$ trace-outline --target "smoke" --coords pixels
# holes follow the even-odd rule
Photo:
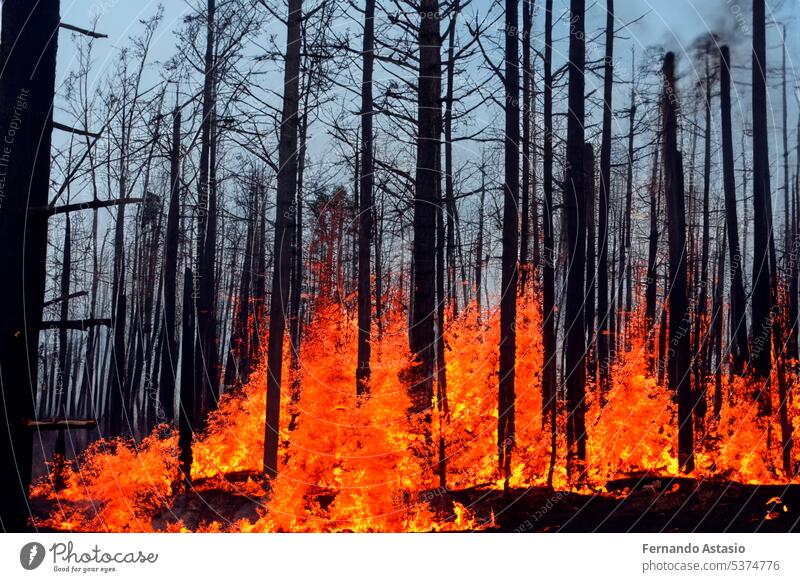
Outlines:
[[[718,37],[720,44],[726,44],[732,49],[741,44],[748,44],[751,33],[752,14],[751,7],[741,0],[721,0],[718,7],[709,12],[708,6],[714,6],[715,2],[697,3],[703,6],[706,13],[704,18],[709,25],[709,33],[713,33]]]
[[[634,22],[629,29],[632,41],[643,49],[655,44],[682,57],[689,55],[690,47],[700,39],[716,36],[718,44],[728,44],[735,55],[739,47],[747,47],[750,41],[752,13],[749,0],[646,0],[642,2],[626,3],[617,11],[619,22]]]

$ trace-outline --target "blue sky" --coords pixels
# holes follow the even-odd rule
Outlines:
[[[681,57],[696,38],[711,31],[720,33],[723,41],[731,45],[734,64],[750,65],[750,0],[616,0],[616,14],[619,30],[615,48],[616,59],[620,66],[617,75],[623,80],[628,78],[631,47],[635,48],[640,61],[646,47],[660,45],[678,54],[683,76],[692,77],[691,59]],[[153,43],[152,59],[165,60],[175,54],[177,42],[174,31],[182,26],[182,19],[202,0],[62,0],[62,19],[73,25],[90,27],[94,16],[98,16],[97,30],[109,34],[110,38],[95,43],[95,60],[92,70],[94,80],[99,81],[112,73],[117,61],[117,49],[129,45],[129,37],[141,33],[140,20],[152,16],[160,4],[164,9],[164,17]],[[787,34],[789,49],[789,78],[796,82],[800,55],[800,37],[797,33],[800,0],[768,0],[768,17],[774,8],[778,9],[773,16],[789,22]],[[602,56],[605,39],[601,32],[605,21],[605,0],[587,0],[587,39],[597,39],[587,44],[587,50],[597,58]],[[69,32],[61,31],[58,73],[61,80],[74,66],[74,43]],[[780,32],[773,26],[768,32],[769,62],[771,66],[780,66]],[[564,37],[567,25],[562,21],[560,31],[556,31],[555,60],[563,61],[567,47]],[[535,42],[541,46],[544,0],[534,0],[537,13]],[[264,34],[275,32],[280,40],[283,26],[279,21],[266,23]],[[474,0],[469,10],[487,11],[492,4],[492,0]],[[741,116],[748,117],[747,86],[741,85]],[[619,83],[615,100],[618,105],[626,103],[628,87]],[[773,128],[779,127],[781,102],[773,101],[770,107],[773,112]],[[556,17],[568,10],[569,0],[553,0]],[[797,113],[797,101],[790,97],[790,127],[794,129]],[[778,130],[771,133],[771,146],[773,157],[778,151]],[[741,81],[749,81],[749,72],[742,70],[734,73],[734,77]],[[618,118],[617,132],[627,131],[627,121]],[[770,96],[774,101],[781,95],[774,90]],[[597,83],[600,79],[589,79],[589,84]],[[774,87],[777,76],[771,78]]]

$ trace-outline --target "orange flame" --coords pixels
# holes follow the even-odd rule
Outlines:
[[[287,350],[286,388],[283,393],[279,476],[267,487],[260,476],[263,448],[266,371],[263,363],[252,373],[246,386],[223,397],[203,434],[195,435],[192,475],[198,496],[217,490],[248,499],[256,510],[251,518],[211,517],[191,528],[175,508],[178,482],[177,438],[171,428],[161,426],[137,445],[116,440],[95,442],[66,473],[66,489],[56,492],[48,478],[34,484],[31,494],[34,501],[47,504],[48,512],[34,520],[35,526],[74,531],[393,531],[476,530],[493,525],[479,522],[469,508],[448,500],[447,491],[473,486],[502,487],[496,468],[497,384],[499,313],[479,313],[473,305],[448,325],[445,336],[450,417],[441,421],[447,465],[447,488],[440,487],[432,463],[417,454],[424,442],[421,418],[408,418],[409,399],[400,374],[409,367],[405,313],[396,306],[386,315],[380,342],[374,337],[370,397],[357,398],[355,387],[357,321],[342,304],[327,300],[317,305],[313,322],[305,331],[298,375],[299,399],[292,403],[288,386],[292,379]],[[670,392],[649,373],[647,341],[633,337],[628,351],[616,358],[611,371],[613,382],[603,406],[592,383],[587,386],[588,473],[580,488],[601,492],[610,479],[641,471],[674,476],[678,471],[675,403]],[[720,477],[750,483],[787,482],[779,467],[780,448],[774,419],[759,417],[745,379],[723,380],[723,406],[718,420],[709,412],[704,433],[698,436],[696,477]],[[542,421],[541,371],[542,354],[540,302],[521,297],[518,309],[516,389],[517,429],[511,487],[545,486],[550,462],[550,436]],[[565,469],[563,436],[560,432],[553,483],[557,490],[571,489]],[[794,403],[789,414],[796,427],[800,415]],[[438,422],[432,423],[433,438],[439,441]]]

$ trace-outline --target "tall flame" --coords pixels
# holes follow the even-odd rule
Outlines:
[[[305,329],[299,371],[285,369],[286,387],[282,393],[280,475],[268,487],[260,476],[263,448],[266,373],[264,362],[253,372],[247,385],[225,396],[194,443],[192,473],[197,495],[220,490],[250,499],[257,508],[256,517],[232,519],[222,514],[190,528],[173,509],[178,491],[177,435],[163,425],[137,445],[117,439],[94,442],[66,474],[66,488],[56,492],[47,478],[32,486],[32,498],[47,503],[53,510],[35,519],[36,526],[77,531],[360,531],[413,531],[464,530],[484,528],[468,508],[448,500],[447,491],[474,486],[502,487],[496,468],[499,313],[480,313],[473,305],[448,324],[445,336],[449,416],[433,423],[431,438],[445,442],[447,487],[440,487],[432,461],[419,454],[426,443],[421,419],[408,416],[409,398],[401,377],[410,364],[405,313],[395,305],[384,318],[382,338],[373,338],[372,376],[369,397],[356,397],[355,382],[357,320],[344,304],[327,299],[316,307],[313,322]],[[603,403],[593,382],[587,385],[587,474],[581,485],[570,485],[565,468],[563,434],[559,432],[552,481],[556,489],[582,488],[600,492],[609,480],[641,471],[674,476],[678,471],[675,403],[667,387],[658,383],[650,371],[648,342],[643,333],[629,339],[630,348],[616,358],[611,368],[612,385]],[[759,416],[746,380],[722,378],[723,403],[717,420],[710,412],[698,439],[696,475],[754,483],[784,482],[775,420]],[[517,430],[510,487],[544,486],[547,482],[550,460],[550,428],[543,428],[541,387],[542,351],[540,302],[536,299],[519,299],[516,387]],[[796,428],[800,415],[794,403],[789,414]],[[294,381],[299,388],[296,400],[288,386]]]

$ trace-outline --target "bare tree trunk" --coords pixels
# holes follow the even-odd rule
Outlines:
[[[531,211],[533,247],[533,261],[534,285],[538,286],[540,283],[542,264],[541,256],[542,252],[541,248],[542,240],[541,236],[540,207],[538,199],[538,151],[536,141],[536,107],[537,103],[535,87],[533,87],[534,72],[532,67],[530,73],[532,86],[531,95],[530,112],[532,125],[529,145],[531,152]],[[533,33],[533,27],[530,32]]]
[[[797,261],[795,256],[796,246],[795,234],[792,227],[794,217],[794,213],[790,211],[790,188],[789,165],[788,130],[787,70],[786,24],[782,28],[782,130],[783,154],[784,206],[785,222],[785,262],[789,263],[787,267],[787,274],[789,281],[787,285],[788,321],[788,337],[784,348],[786,357],[790,360],[797,360],[798,354],[797,319],[798,307],[797,286],[793,274],[796,268]]]
[[[358,253],[358,359],[356,375],[356,390],[359,395],[369,392],[371,349],[370,343],[371,337],[372,297],[371,292],[371,258],[374,174],[373,151],[373,88],[374,46],[374,22],[375,0],[366,0],[365,5],[363,49],[362,54],[361,155],[359,210]]]
[[[304,277],[303,250],[303,199],[309,117],[309,103],[311,96],[312,73],[310,70],[306,75],[307,82],[304,88],[302,117],[299,123],[299,140],[297,182],[294,207],[295,208],[294,249],[292,260],[290,290],[290,313],[289,330],[290,352],[291,386],[292,403],[296,404],[300,397],[300,357],[302,330],[301,308],[302,300],[302,289]],[[289,423],[293,428],[295,423]]]
[[[784,205],[784,253],[787,261],[791,252],[791,235],[789,175],[788,125],[787,77],[786,46],[786,29],[785,24],[782,24],[781,42],[782,52],[782,135],[783,173]],[[787,349],[796,350],[795,346],[791,345],[791,338]],[[795,354],[792,350],[791,354]]]
[[[714,344],[715,372],[715,386],[713,398],[713,413],[715,418],[719,418],[722,406],[723,397],[722,378],[723,368],[722,353],[724,318],[724,293],[725,261],[726,223],[723,223],[723,232],[719,244],[719,249],[717,255],[717,270],[715,275],[713,304],[711,322],[711,334]]]
[[[749,353],[745,297],[743,279],[743,269],[744,257],[740,250],[739,239],[733,145],[732,141],[730,60],[728,46],[721,47],[720,80],[721,115],[721,130],[723,166],[723,178],[729,259],[731,270],[730,276],[731,326],[731,340],[732,363],[734,373],[741,374],[749,360]]]
[[[435,347],[436,357],[436,393],[437,415],[439,427],[437,472],[440,487],[446,488],[446,452],[443,426],[449,411],[447,400],[447,378],[444,331],[445,325],[445,314],[447,302],[446,280],[448,271],[445,267],[445,251],[447,244],[447,237],[444,216],[444,202],[439,192],[439,202],[436,208],[436,248],[436,343]]]
[[[765,18],[765,0],[753,0],[753,69],[752,73],[753,93],[753,194],[754,216],[754,244],[752,302],[752,328],[753,342],[751,354],[751,367],[759,384],[757,396],[761,413],[767,415],[770,411],[770,373],[772,366],[771,347],[772,307],[769,250],[773,235],[770,185],[767,116]]]
[[[455,69],[455,51],[456,23],[460,9],[460,0],[454,0],[451,19],[448,26],[447,81],[444,103],[444,109],[445,188],[446,222],[447,229],[446,236],[447,266],[447,303],[451,308],[453,317],[457,317],[458,309],[456,286],[455,235],[457,223],[457,209],[455,204],[453,166],[453,148],[452,131]]]
[[[69,365],[68,359],[69,345],[69,329],[62,327],[58,330],[59,342],[59,357],[58,362],[59,368],[56,395],[55,417],[67,417],[69,405],[67,401]],[[67,215],[65,225],[62,261],[62,269],[60,285],[60,297],[68,297],[70,293],[71,265],[71,219]],[[69,300],[63,300],[60,307],[60,321],[66,321],[69,317]],[[63,440],[63,430],[59,430],[59,433]],[[64,451],[55,451],[63,455]]]
[[[181,379],[179,399],[179,456],[181,472],[186,489],[191,486],[192,441],[195,424],[195,398],[197,391],[195,375],[195,316],[194,303],[192,299],[194,292],[194,279],[192,271],[187,268],[184,275],[182,314],[181,365]]]
[[[552,97],[553,89],[552,61],[553,43],[552,29],[553,25],[552,11],[553,5],[552,0],[546,0],[545,19],[544,93],[543,113],[544,117],[543,180],[544,197],[543,210],[544,247],[542,293],[543,299],[543,360],[542,385],[542,422],[543,428],[549,416],[550,426],[550,459],[548,475],[548,486],[553,487],[553,477],[556,455],[557,433],[556,429],[557,409],[556,376],[555,277],[555,267],[556,255],[554,246],[553,201],[553,101]]]
[[[585,27],[585,0],[570,0],[571,27],[569,50],[569,72],[567,150],[565,193],[568,269],[565,323],[566,363],[565,378],[567,405],[567,428],[568,472],[577,470],[577,477],[581,479],[586,458],[586,435],[584,422],[585,408],[585,330],[583,304],[585,257],[584,204],[584,147]]]
[[[297,185],[297,150],[302,4],[302,0],[289,0],[287,24],[287,43],[285,63],[283,105],[280,130],[279,157],[274,247],[274,263],[270,307],[267,364],[268,368],[264,457],[264,472],[270,477],[276,477],[278,470],[279,424],[280,414],[280,398],[285,326],[285,313],[289,297],[289,272],[291,256],[291,247],[294,240],[294,215],[292,207]]]
[[[628,148],[627,157],[625,210],[623,215],[624,219],[623,239],[620,249],[620,283],[618,309],[621,325],[618,326],[618,332],[622,339],[622,345],[626,351],[630,348],[630,323],[632,307],[632,290],[631,245],[632,204],[633,190],[634,141],[635,135],[636,95],[633,83],[634,69],[632,63],[629,120]]]
[[[485,202],[486,176],[486,169],[483,160],[480,169],[481,176],[480,199],[480,204],[478,220],[478,231],[476,247],[475,274],[476,302],[479,321],[481,317],[482,305],[483,264],[484,242]]]
[[[694,417],[698,430],[702,430],[702,423],[707,411],[707,386],[708,364],[707,357],[708,353],[709,329],[707,320],[708,302],[708,275],[710,251],[710,202],[711,158],[711,136],[712,132],[711,121],[711,87],[712,79],[706,53],[704,111],[705,117],[702,218],[702,240],[699,275],[693,286],[698,290],[695,308],[694,334],[695,338],[694,357]]]
[[[0,270],[10,279],[0,290],[0,301],[5,311],[0,323],[0,371],[2,375],[2,397],[0,401],[0,449],[4,451],[0,465],[0,512],[0,529],[12,532],[26,530],[29,513],[27,498],[31,478],[32,432],[23,426],[23,420],[33,418],[38,372],[38,329],[43,310],[47,244],[47,220],[45,216],[28,215],[28,207],[45,206],[48,202],[50,152],[59,12],[59,0],[43,0],[33,4],[19,0],[9,0],[2,4],[2,35],[0,39],[0,61],[5,66],[0,81],[0,129],[5,137],[14,136],[14,142],[0,156],[5,172],[4,202],[0,218]]]
[[[419,58],[417,155],[416,188],[414,203],[413,243],[412,324],[410,332],[410,349],[416,361],[411,376],[411,414],[422,414],[425,427],[426,447],[430,446],[431,407],[433,399],[432,377],[435,367],[434,341],[435,301],[434,297],[435,281],[435,251],[436,209],[439,191],[437,184],[440,178],[437,168],[437,152],[440,148],[441,112],[441,46],[439,4],[437,0],[422,0],[420,7],[421,15],[418,33]]]
[[[380,353],[380,345],[383,334],[383,271],[382,260],[383,220],[383,201],[381,201],[380,215],[378,211],[377,203],[373,203],[373,237],[375,260],[374,258],[375,270],[375,316],[378,338],[379,355]],[[389,287],[392,281],[389,281]]]
[[[598,210],[598,272],[604,275],[598,279],[597,300],[598,324],[597,329],[597,344],[600,390],[601,394],[607,394],[610,384],[610,369],[608,331],[609,324],[608,279],[605,275],[609,272],[608,257],[609,235],[609,205],[611,186],[611,163],[613,75],[614,9],[613,0],[606,0],[606,19],[605,42],[602,138],[600,161],[600,172]]]
[[[172,148],[170,158],[170,192],[164,252],[163,291],[163,317],[161,362],[159,376],[159,402],[166,419],[171,422],[175,420],[174,406],[178,359],[176,300],[175,292],[178,287],[178,246],[180,210],[180,170],[181,166],[180,155],[181,127],[182,116],[180,108],[176,105],[173,116]]]
[[[531,35],[533,16],[533,0],[522,0],[522,73],[523,81],[522,104],[522,169],[520,246],[519,255],[520,279],[520,292],[524,294],[526,289],[529,275],[530,220],[531,182],[531,106],[532,96],[531,42]]]
[[[584,300],[585,310],[584,322],[585,326],[587,346],[586,352],[588,383],[595,384],[596,362],[594,348],[595,339],[594,335],[595,327],[595,294],[597,276],[595,261],[595,195],[594,186],[595,158],[593,146],[587,142],[584,147],[584,164],[585,168],[584,183],[584,227],[586,234],[586,275]]]
[[[519,173],[520,143],[519,74],[518,0],[507,0],[505,6],[506,29],[505,50],[505,168],[502,243],[502,259],[500,325],[499,385],[498,404],[498,465],[507,487],[511,472],[511,456],[515,441],[515,375],[516,353],[516,310],[518,275],[518,229]]]
[[[216,174],[212,167],[215,162],[212,152],[216,134],[214,129],[215,117],[215,25],[216,0],[207,0],[206,47],[204,61],[204,74],[200,162],[198,183],[197,276],[196,304],[197,316],[197,333],[198,343],[195,362],[196,368],[195,375],[200,392],[197,404],[203,415],[217,406],[219,375],[217,357],[215,281],[216,223],[216,186],[209,174]]]
[[[267,203],[264,185],[259,182],[254,186],[256,189],[257,211],[255,219],[257,221],[255,251],[253,259],[254,264],[253,303],[252,310],[254,322],[252,337],[248,344],[250,348],[249,360],[254,361],[261,357],[263,331],[266,326],[266,272],[267,268],[266,251],[266,222],[266,211]]]
[[[653,163],[650,186],[650,216],[648,246],[648,255],[645,297],[646,301],[645,316],[645,328],[648,338],[648,344],[650,368],[653,372],[655,363],[653,334],[656,312],[657,271],[658,235],[658,198],[660,190],[659,169],[659,154],[661,137],[659,133],[653,155]]]
[[[127,382],[126,344],[125,338],[127,299],[125,288],[125,241],[124,236],[125,214],[125,204],[119,204],[115,226],[112,295],[112,316],[113,340],[112,370],[110,375],[109,396],[109,432],[114,435],[119,435],[130,426],[125,386]],[[119,201],[127,197],[126,144],[128,140],[127,134],[125,105],[123,101],[121,131],[119,159]],[[111,160],[109,151],[109,165]]]
[[[692,404],[690,376],[690,337],[688,330],[690,319],[687,298],[687,262],[685,250],[686,238],[686,223],[684,201],[683,167],[680,153],[677,146],[677,95],[674,76],[674,54],[670,52],[665,56],[663,70],[663,90],[662,105],[664,140],[665,187],[666,191],[669,240],[669,336],[670,354],[667,373],[669,387],[677,393],[678,407],[678,454],[681,471],[688,473],[694,470]]]

